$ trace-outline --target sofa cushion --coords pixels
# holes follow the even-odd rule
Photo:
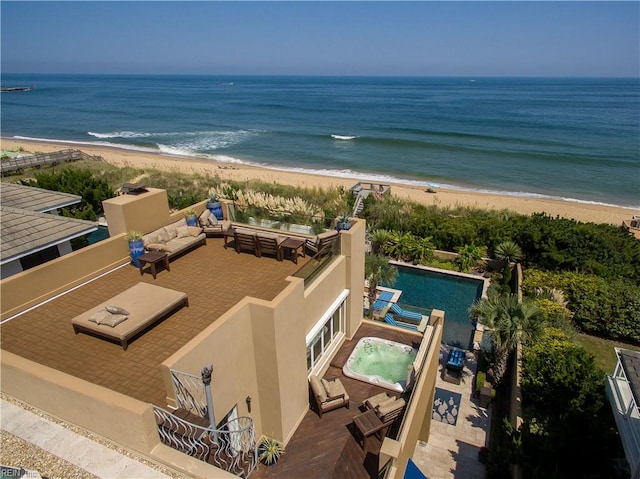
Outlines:
[[[159,230],[157,230],[157,242],[160,243],[167,243],[171,239],[168,232],[166,228],[162,228]]]
[[[171,250],[166,244],[162,243],[149,243],[145,248],[146,250],[151,251],[159,251],[170,252]]]
[[[375,406],[376,411],[380,411],[380,409],[386,410],[387,407],[396,402],[396,398],[392,396],[393,397],[387,397],[389,398],[383,400]]]
[[[215,215],[212,215],[212,214],[208,217],[207,221],[209,226],[217,226],[218,224],[218,220]]]
[[[187,227],[189,235],[189,236],[196,237],[200,235],[203,231],[204,230],[200,227],[196,226],[189,226]]]
[[[316,375],[311,375],[309,379],[312,391],[317,398],[320,403],[324,403],[327,399],[327,394],[324,387]]]
[[[339,380],[340,379],[337,379],[329,383],[329,385],[330,386],[326,387],[327,394],[329,398],[334,398],[340,396],[345,393],[345,392],[344,388]]]
[[[185,227],[180,227],[176,228],[176,237],[178,238],[182,238],[190,236],[189,227],[187,226],[183,226]]]
[[[317,242],[318,242],[323,239],[330,238],[336,236],[338,236],[339,233],[337,231],[333,230],[332,231],[328,231],[320,234],[316,236]]]
[[[386,405],[383,407],[379,406],[377,409],[377,412],[380,417],[383,417],[391,413],[393,413],[404,407],[405,403],[405,399],[399,398]]]
[[[144,247],[148,249],[148,245],[150,244],[159,243],[160,241],[159,242],[157,231],[155,231],[142,236]]]
[[[179,220],[175,221],[175,222],[165,226],[165,228],[176,228],[184,226],[187,226],[186,218],[182,218]]]

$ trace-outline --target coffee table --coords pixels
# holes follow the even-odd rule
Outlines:
[[[366,452],[366,442],[367,438],[384,428],[384,425],[372,408],[358,415],[353,418],[353,423],[356,429],[362,438],[363,451],[364,449]]]
[[[299,253],[304,259],[305,255],[304,246],[306,241],[303,239],[291,237],[287,237],[287,238],[279,244],[285,250],[285,252],[289,252],[293,262],[297,264],[297,260]]]
[[[156,251],[152,251],[142,255],[138,257],[138,261],[140,273],[142,276],[144,273],[144,267],[148,264],[150,264],[150,268],[154,279],[156,279],[157,270],[156,267],[157,264],[162,262],[166,270],[170,271],[168,256],[166,252]]]

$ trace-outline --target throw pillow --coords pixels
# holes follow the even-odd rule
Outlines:
[[[187,228],[190,236],[195,237],[199,236],[202,232],[202,228],[197,226],[188,226]]]
[[[169,227],[164,227],[164,229],[166,232],[169,238],[169,241],[177,237],[177,227],[167,226]]]
[[[327,392],[329,398],[334,398],[339,396],[343,393],[343,389],[341,386],[341,384],[336,381],[329,383],[329,387],[326,388]]]
[[[143,236],[143,242],[145,249],[150,244],[156,243],[160,242],[158,240],[158,236],[156,232],[154,232]]]
[[[211,226],[216,226],[218,225],[218,221],[215,215],[210,215],[208,218],[208,224]]]
[[[186,226],[182,227],[176,228],[177,236],[177,238],[180,238],[189,237],[190,235],[188,226]]]
[[[169,235],[165,228],[161,228],[158,232],[157,238],[159,243],[166,243],[170,240]]]
[[[205,226],[208,224],[208,220],[211,215],[211,213],[209,209],[205,209],[200,215],[198,219],[201,226]]]
[[[123,314],[113,314],[109,313],[110,317],[103,321],[101,324],[106,325],[112,327],[114,327],[126,320],[128,319],[128,316]]]
[[[103,323],[106,320],[110,318],[111,314],[105,309],[103,309],[93,314],[89,319],[89,321],[93,322],[99,325]]]
[[[116,314],[129,315],[130,313],[126,310],[125,309],[118,306],[106,306],[105,308],[109,313]]]

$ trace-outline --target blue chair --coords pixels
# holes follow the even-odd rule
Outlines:
[[[464,356],[464,351],[459,349],[452,349],[449,353],[446,365],[447,368],[458,371],[462,370],[463,366]]]

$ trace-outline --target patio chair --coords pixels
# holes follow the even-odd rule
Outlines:
[[[309,380],[310,386],[315,400],[319,417],[322,417],[323,413],[343,407],[349,408],[349,404],[350,398],[339,378],[329,381],[321,379],[314,375],[310,375]]]
[[[256,237],[258,245],[258,255],[260,258],[263,254],[274,255],[278,261],[283,261],[283,255],[284,255],[282,247],[280,245],[285,238],[270,234],[266,233],[258,233]]]
[[[386,426],[390,426],[401,414],[406,404],[405,399],[392,397],[384,401],[379,403],[374,409],[377,415],[385,427]]]
[[[446,368],[455,371],[461,371],[463,368],[464,356],[464,351],[460,349],[451,349],[448,356],[446,364]]]
[[[338,231],[333,230],[328,232],[322,233],[313,238],[307,239],[305,243],[305,248],[309,251],[312,256],[318,253],[338,239],[339,235]]]
[[[259,246],[256,235],[254,231],[238,228],[234,232],[234,240],[236,252],[239,253],[243,250],[248,251],[253,253],[259,257]]]
[[[231,222],[226,220],[219,220],[207,209],[205,209],[198,218],[198,222],[204,233],[208,236],[223,236],[225,231],[229,230],[231,227]]]

